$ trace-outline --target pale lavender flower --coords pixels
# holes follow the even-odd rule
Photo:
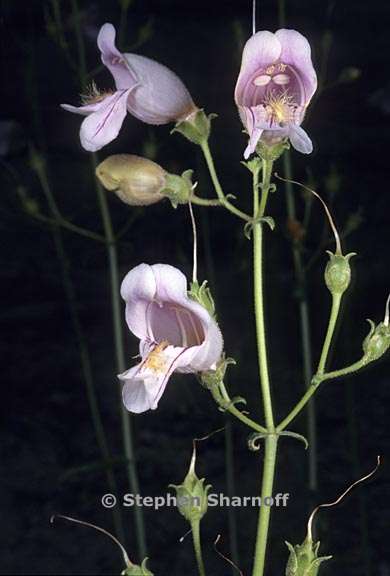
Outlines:
[[[263,31],[256,33],[247,41],[243,51],[241,68],[235,90],[235,101],[239,110],[240,117],[249,135],[249,142],[244,154],[246,159],[254,152],[260,138],[265,142],[271,144],[279,141],[284,138],[288,138],[295,149],[306,154],[312,152],[312,143],[308,135],[301,127],[306,109],[317,87],[317,76],[312,64],[310,45],[304,36],[294,30],[281,29],[274,33]]]
[[[87,116],[81,125],[80,136],[82,146],[89,151],[97,151],[117,137],[127,112],[148,124],[159,125],[183,120],[197,109],[187,89],[179,77],[166,67],[148,58],[133,54],[123,54],[116,49],[115,42],[115,29],[112,24],[105,23],[100,30],[97,41],[103,63],[110,71],[114,78],[116,90],[100,93],[93,83],[91,93],[85,97],[83,105],[78,107],[62,103],[62,108],[68,111]]]
[[[121,294],[126,303],[126,321],[131,332],[140,339],[140,363],[118,376],[123,382],[123,402],[129,411],[138,413],[157,408],[158,403],[173,372],[195,373],[215,369],[223,349],[223,339],[217,324],[205,308],[188,297],[186,277],[173,266],[162,264],[140,264],[129,272],[124,279],[121,288]]]

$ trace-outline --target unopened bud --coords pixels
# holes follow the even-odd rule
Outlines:
[[[121,200],[126,203],[133,206],[142,205],[150,205],[162,200],[164,196],[161,192],[165,185],[165,178],[167,174],[163,168],[151,160],[133,155],[125,154],[119,154],[110,156],[100,163],[96,169],[96,175],[104,187],[110,191],[114,191]]]
[[[376,326],[372,320],[368,320],[371,326],[369,334],[366,337],[363,343],[363,348],[365,356],[368,362],[375,361],[385,354],[390,347],[390,328],[388,323],[382,322]]]
[[[196,450],[194,449],[189,470],[182,484],[178,485],[170,485],[170,487],[175,488],[176,492],[178,510],[186,519],[190,523],[199,522],[204,515],[206,514],[208,506],[208,492],[212,485],[204,485],[205,479],[199,479],[195,472]]]
[[[330,258],[326,266],[324,275],[326,284],[330,292],[334,295],[341,295],[346,291],[350,283],[351,275],[351,270],[349,262],[350,258],[356,254],[350,253],[345,256],[340,253],[333,254],[332,252],[328,251]]]
[[[318,557],[320,542],[315,543],[307,536],[305,540],[301,545],[292,546],[288,541],[286,544],[290,552],[290,553],[285,572],[286,576],[317,576],[320,566],[323,562],[332,558],[332,556],[328,556]]]

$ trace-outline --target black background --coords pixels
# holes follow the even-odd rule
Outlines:
[[[100,534],[60,521],[51,527],[48,520],[53,513],[67,514],[113,531],[111,512],[103,509],[99,500],[108,489],[94,434],[80,364],[79,350],[67,303],[52,230],[27,213],[21,194],[48,216],[49,212],[42,188],[29,162],[31,146],[45,159],[50,186],[64,215],[79,225],[101,233],[102,229],[88,153],[81,149],[78,136],[80,118],[58,108],[61,102],[77,104],[82,87],[68,60],[78,61],[71,1],[60,2],[68,57],[50,32],[52,2],[1,1],[1,190],[2,386],[0,571],[4,574],[118,574],[123,568],[119,551]],[[388,256],[389,218],[388,195],[390,7],[387,2],[361,0],[340,2],[286,0],[287,26],[303,32],[311,42],[316,69],[322,71],[324,42],[330,45],[324,89],[311,108],[305,126],[314,141],[314,152],[309,158],[292,151],[294,177],[313,184],[329,203],[340,229],[348,231],[351,221],[360,223],[344,240],[345,250],[358,252],[353,261],[353,281],[344,304],[331,365],[336,368],[360,358],[362,341],[369,327],[364,318],[381,321],[389,287]],[[219,114],[213,125],[211,144],[225,190],[236,194],[239,205],[250,209],[250,177],[240,162],[245,140],[232,97],[243,44],[251,32],[251,2],[132,1],[120,50],[132,49],[142,29],[148,31],[134,51],[163,62],[182,77],[197,104]],[[304,538],[306,520],[313,504],[334,499],[346,485],[373,468],[377,454],[387,454],[389,447],[388,405],[390,397],[387,359],[351,378],[328,383],[317,395],[318,487],[314,495],[307,488],[307,456],[302,445],[286,438],[281,444],[275,492],[290,492],[288,508],[273,510],[267,576],[283,575],[287,556],[284,540],[299,544]],[[196,210],[201,239],[200,276],[211,281],[228,354],[239,361],[229,374],[230,393],[245,396],[252,416],[261,418],[252,312],[251,251],[240,222],[219,209]],[[165,495],[168,484],[181,482],[189,463],[192,440],[224,425],[225,419],[193,376],[173,377],[157,411],[134,417],[140,480],[143,495]],[[87,340],[101,412],[112,455],[120,459],[122,450],[105,245],[62,231],[79,317]],[[303,392],[297,292],[287,225],[284,188],[280,183],[268,207],[277,224],[276,232],[266,232],[266,296],[270,362],[277,419],[281,419]],[[320,513],[317,526],[323,554],[334,554],[334,560],[321,569],[321,574],[388,576],[389,475],[385,461],[375,478],[355,491],[341,506]],[[112,195],[108,199],[116,231],[132,217],[133,221],[119,245],[120,276],[141,262],[168,262],[191,274],[191,233],[187,210],[162,203],[144,210],[129,208]],[[118,139],[100,152],[100,159],[115,151],[150,155],[172,173],[194,168],[202,195],[214,194],[198,150],[179,135],[170,136],[168,127],[152,128],[128,116]],[[190,536],[178,543],[188,526],[173,508],[156,511],[144,508],[151,570],[157,575],[195,574]],[[308,276],[307,295],[309,304],[314,362],[318,361],[331,301],[322,276],[327,257],[322,248]],[[261,475],[261,454],[247,451],[247,432],[240,423],[233,422],[236,495],[258,495]],[[100,64],[95,35],[106,20],[119,26],[120,2],[78,2],[89,71]],[[230,567],[212,550],[216,534],[222,534],[220,549],[229,556],[227,509],[212,508],[202,523],[208,575],[230,575]],[[219,492],[226,493],[223,432],[199,445],[198,472]],[[256,510],[237,508],[240,568],[249,575],[254,545]],[[320,204],[314,202],[302,254],[306,262],[315,254],[327,228]],[[278,2],[259,1],[258,29],[278,29]],[[129,556],[137,562],[132,510],[123,510]],[[134,337],[126,332],[126,350],[129,367],[138,345]],[[350,66],[361,70],[357,81],[342,82],[339,75]],[[94,77],[101,88],[112,88],[111,75],[104,69]],[[114,467],[121,494],[128,491],[122,463]],[[295,189],[299,219],[303,218],[304,204],[300,189]],[[302,414],[292,427],[305,435],[306,419]],[[337,181],[336,194],[328,183]],[[275,167],[283,175],[283,162]]]

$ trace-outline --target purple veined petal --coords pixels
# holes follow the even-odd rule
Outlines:
[[[291,125],[289,129],[289,138],[292,145],[296,150],[304,154],[310,154],[313,150],[313,145],[311,139],[302,127],[297,125]]]
[[[183,361],[182,357],[186,350],[169,346],[164,349],[158,345],[151,350],[146,358],[143,358],[142,362],[128,370],[122,374],[118,375],[119,379],[125,383],[122,391],[122,396],[125,407],[131,412],[138,413],[156,409],[159,401],[164,392],[170,377],[180,363],[182,365],[188,363],[188,359]]]
[[[116,32],[114,26],[109,23],[105,23],[101,28],[98,35],[97,42],[99,48],[101,52],[102,63],[109,69],[114,78],[117,90],[126,90],[133,87],[137,84],[137,78],[123,54],[116,48],[115,43]]]
[[[257,70],[260,70],[275,62],[279,59],[281,51],[281,45],[276,35],[268,31],[261,31],[253,35],[246,43],[243,51],[241,67],[235,90],[235,100],[237,105],[242,105],[242,95],[248,83]]]
[[[123,90],[114,93],[95,105],[95,110],[87,116],[87,117],[82,123],[80,130],[80,138],[83,148],[88,151],[97,151],[117,137],[127,112],[127,99],[131,90]]]
[[[190,94],[181,79],[167,67],[151,59],[136,54],[123,54],[129,66],[134,73],[139,84],[129,97],[128,108],[131,113],[140,120],[148,124],[159,125],[183,119],[197,109]]]
[[[306,100],[306,104],[309,103],[317,88],[317,77],[312,62],[310,44],[304,36],[295,30],[281,29],[274,33],[281,45],[281,52],[280,59],[286,64],[293,66],[301,78],[304,85]]]

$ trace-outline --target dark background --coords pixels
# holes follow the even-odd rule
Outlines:
[[[52,513],[67,514],[113,531],[112,513],[102,508],[99,498],[109,490],[94,433],[80,363],[80,351],[67,299],[53,229],[38,218],[51,215],[41,184],[29,160],[32,147],[45,162],[48,183],[63,214],[74,223],[101,234],[102,229],[88,153],[80,148],[78,133],[81,118],[59,109],[60,102],[77,104],[82,87],[70,62],[77,62],[73,2],[60,1],[64,50],[52,25],[55,2],[2,1],[0,26],[2,107],[0,119],[2,264],[1,269],[2,385],[0,573],[5,574],[118,574],[123,568],[119,551],[103,535],[59,520],[54,527],[48,523]],[[310,181],[329,203],[341,231],[345,231],[344,250],[358,252],[353,261],[353,281],[344,304],[331,365],[338,368],[360,357],[362,341],[369,327],[364,318],[382,321],[389,284],[388,247],[390,217],[388,208],[390,77],[389,2],[359,0],[338,2],[286,0],[287,25],[307,35],[324,88],[310,110],[305,126],[314,141],[314,152],[309,158],[292,151],[293,175],[301,181]],[[183,78],[197,104],[219,114],[213,125],[211,143],[225,191],[236,193],[240,206],[250,208],[250,177],[240,162],[245,140],[232,97],[243,44],[251,32],[251,2],[199,2],[132,0],[119,49],[130,49],[165,63]],[[314,504],[334,499],[348,484],[373,468],[377,454],[387,455],[390,443],[388,410],[390,395],[387,358],[352,378],[327,383],[317,395],[318,491],[311,495],[307,487],[307,454],[301,444],[289,439],[281,440],[275,492],[290,492],[289,508],[273,510],[267,576],[281,576],[288,556],[284,539],[296,544],[304,540],[306,520]],[[261,418],[252,312],[251,251],[239,221],[219,209],[196,209],[201,240],[200,276],[211,281],[228,353],[239,361],[229,372],[230,393],[246,397],[252,417]],[[123,464],[106,251],[104,245],[63,230],[61,236],[75,293],[75,309],[88,345],[94,381],[120,493],[128,492]],[[134,417],[138,466],[143,495],[165,495],[169,483],[180,483],[188,467],[193,439],[224,425],[226,420],[193,376],[173,377],[157,411]],[[266,232],[266,296],[270,362],[277,419],[284,417],[303,392],[297,289],[287,223],[284,186],[280,183],[268,209],[278,224],[274,233]],[[388,576],[389,474],[385,461],[375,478],[351,494],[341,506],[320,512],[317,525],[322,554],[334,554],[334,560],[321,568],[321,575]],[[167,201],[147,209],[131,209],[112,196],[108,197],[115,231],[132,221],[119,246],[120,276],[141,262],[168,262],[191,274],[191,234],[187,210],[172,210]],[[115,151],[149,155],[173,173],[194,168],[202,195],[214,195],[198,150],[179,135],[170,136],[168,127],[152,128],[128,116],[118,139],[99,153],[101,159]],[[190,536],[178,543],[188,526],[174,509],[155,511],[144,508],[151,570],[158,576],[195,575]],[[313,202],[305,237],[300,247],[305,263],[322,247],[309,271],[307,284],[314,362],[318,361],[331,301],[322,276],[327,257],[324,252],[328,229],[320,203]],[[240,423],[232,422],[236,495],[259,494],[262,454],[247,451],[247,431]],[[78,2],[89,72],[100,64],[95,35],[106,20],[119,27],[120,2]],[[209,575],[229,575],[231,569],[212,549],[216,534],[222,534],[221,551],[230,556],[227,509],[212,508],[202,522],[204,549]],[[198,472],[219,492],[226,493],[224,433],[220,433],[199,445]],[[235,511],[238,526],[239,564],[245,575],[250,574],[257,510],[242,508]],[[258,29],[278,29],[278,2],[259,1]],[[129,558],[137,559],[132,510],[123,510]],[[129,367],[137,348],[136,339],[126,332],[126,353]],[[100,87],[112,87],[112,77],[103,69],[94,76]],[[302,220],[306,201],[296,187],[297,215]],[[302,414],[292,428],[306,434],[306,418]],[[361,71],[357,80],[346,79],[349,66]],[[275,167],[283,175],[282,161]]]

